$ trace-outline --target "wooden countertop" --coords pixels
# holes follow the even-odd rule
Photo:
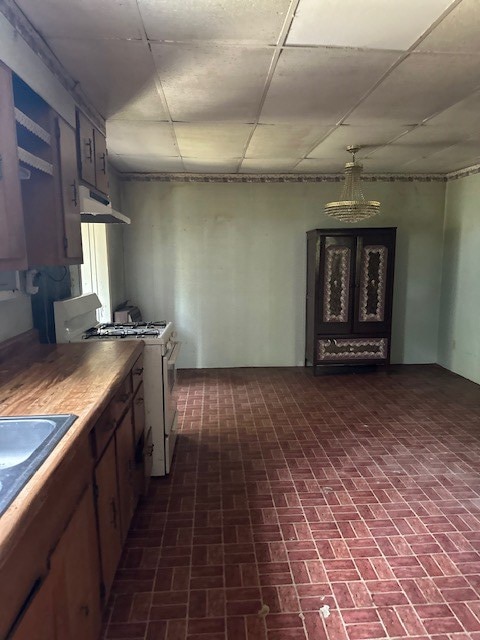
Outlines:
[[[33,415],[71,413],[79,416],[56,447],[0,518],[0,569],[14,548],[18,537],[32,521],[43,503],[43,499],[59,465],[68,457],[74,457],[76,443],[88,434],[114,394],[115,388],[125,377],[143,350],[143,341],[117,341],[98,341],[56,345],[34,345],[14,356],[0,362],[0,416]]]

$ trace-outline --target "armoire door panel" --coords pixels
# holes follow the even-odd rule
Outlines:
[[[377,235],[370,234],[363,236],[359,236],[357,244],[357,276],[353,326],[353,333],[371,335],[389,331],[391,320],[392,288],[394,257],[395,245],[391,235],[386,236],[381,234]]]
[[[318,333],[336,334],[341,333],[347,334],[351,332],[352,318],[352,304],[354,284],[355,250],[355,238],[350,236],[326,236],[321,240],[320,259],[320,267],[319,280],[321,285],[318,289],[318,320],[316,329]]]

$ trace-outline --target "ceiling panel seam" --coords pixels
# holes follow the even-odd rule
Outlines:
[[[158,68],[153,53],[150,42],[148,38],[142,15],[138,4],[138,0],[135,0],[135,4],[140,28],[142,36],[142,40],[148,48],[149,53],[152,61],[154,72],[154,81],[156,90],[163,107],[167,115],[174,144],[180,157],[183,169],[186,170],[183,157],[181,153],[169,107],[161,81]]]
[[[258,125],[261,114],[277,65],[285,43],[300,0],[291,0],[290,4],[280,31],[265,82],[256,117],[249,135],[242,151],[240,163],[237,168],[238,173],[244,160],[250,143]]]

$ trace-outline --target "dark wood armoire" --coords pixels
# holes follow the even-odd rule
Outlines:
[[[317,229],[307,232],[307,288],[306,311],[306,342],[305,365],[313,366],[314,372],[346,370],[361,365],[388,365],[390,356],[391,327],[396,228],[356,228],[352,229]]]

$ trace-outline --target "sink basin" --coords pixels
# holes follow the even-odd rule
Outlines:
[[[0,515],[4,512],[15,497],[49,455],[78,416],[70,414],[64,415],[33,416],[23,417],[0,417]]]

